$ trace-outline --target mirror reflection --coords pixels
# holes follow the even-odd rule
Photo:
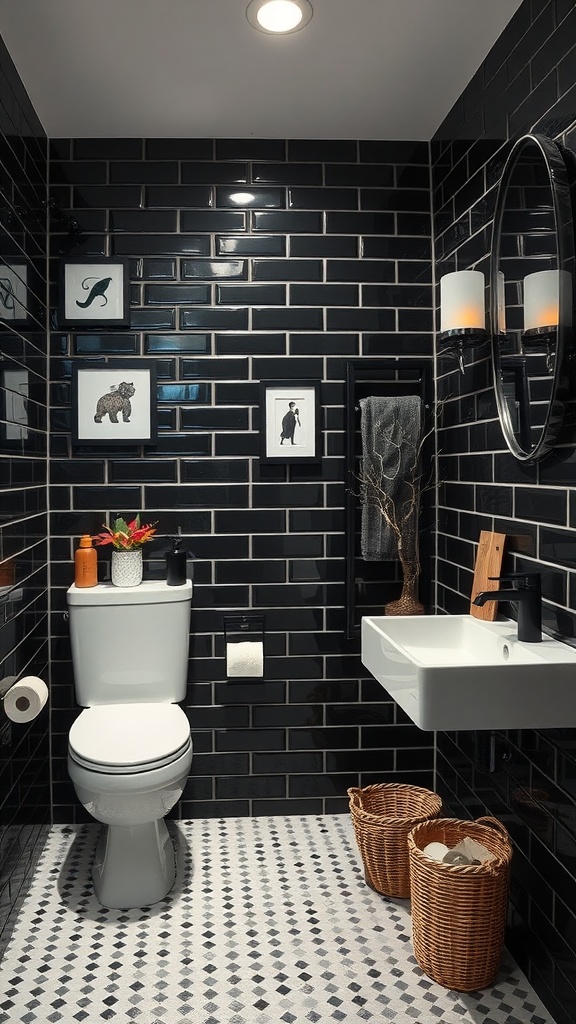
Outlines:
[[[505,165],[498,193],[494,226],[492,283],[493,337],[493,356],[496,393],[501,423],[508,447],[516,457],[524,461],[535,461],[551,450],[561,427],[566,385],[565,348],[571,321],[574,248],[568,170],[560,147],[545,137],[528,135],[519,140],[513,148]]]

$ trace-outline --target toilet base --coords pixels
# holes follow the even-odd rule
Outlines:
[[[174,883],[176,871],[174,847],[163,818],[149,823],[131,826],[108,825],[104,828],[97,846],[92,873],[95,895],[103,906],[112,909],[130,909],[144,907],[159,901],[169,892]]]

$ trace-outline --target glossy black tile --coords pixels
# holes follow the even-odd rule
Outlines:
[[[252,181],[256,183],[269,184],[302,185],[322,185],[322,166],[318,164],[299,164],[292,161],[286,164],[274,163],[253,163],[252,168]]]
[[[144,300],[146,305],[165,305],[163,306],[190,304],[209,304],[211,299],[211,290],[209,285],[159,284],[151,284],[144,287]]]
[[[112,255],[129,256],[154,256],[185,255],[210,256],[210,238],[200,235],[188,234],[129,235],[115,235],[111,240]]]
[[[208,161],[204,162],[182,162],[182,183],[187,184],[194,184],[199,183],[211,185],[226,184],[246,184],[248,180],[248,168],[246,164],[233,162],[227,163],[217,161],[213,162]]]
[[[514,501],[515,515],[520,518],[547,523],[555,523],[562,526],[567,524],[567,496],[564,491],[541,487],[535,488],[519,487],[514,490]]]
[[[290,211],[254,212],[251,216],[252,230],[256,232],[280,232],[288,234],[299,233],[315,233],[320,234],[322,230],[322,216],[320,212],[309,211],[289,210]]]
[[[241,255],[284,256],[286,252],[286,239],[280,235],[258,236],[215,236],[216,256]]]
[[[328,260],[326,267],[326,281],[385,282],[395,282],[396,265],[393,261],[373,260],[350,260],[341,259],[337,260]]]
[[[244,482],[248,480],[249,464],[247,460],[239,459],[233,460],[223,459],[218,461],[194,460],[181,459],[180,464],[180,471],[183,482],[195,483],[218,482]]]
[[[153,308],[139,310],[135,309],[130,309],[130,326],[138,330],[150,330],[154,329],[165,330],[174,330],[176,323],[175,311],[170,309]]]
[[[320,306],[357,306],[359,301],[359,291],[358,286],[347,284],[332,285],[328,284],[291,284],[289,288],[289,300],[291,305],[298,305],[307,306],[311,305]]]
[[[196,209],[209,208],[213,205],[213,196],[211,186],[178,185],[149,185],[145,191],[145,204],[148,209],[157,208],[164,208],[176,210],[190,208]]]
[[[198,232],[239,231],[246,231],[246,214],[240,211],[202,210],[182,211],[181,216],[182,231]]]
[[[287,358],[282,360],[273,358],[256,358],[252,361],[253,367],[253,374],[256,380],[275,379],[308,379],[313,378],[322,379],[323,373],[323,367],[322,360],[318,358],[304,359]]]
[[[246,280],[248,276],[248,264],[246,260],[182,260],[181,267],[181,275],[182,279],[217,280]]]
[[[248,410],[239,408],[238,409],[204,408],[200,407],[191,409],[182,408],[180,414],[181,426],[183,430],[249,430]]]
[[[242,359],[192,359],[182,358],[181,363],[181,373],[183,378],[190,378],[199,377],[204,380],[211,379],[218,379],[243,380],[248,378],[248,359]]]
[[[216,139],[215,144],[215,155],[218,160],[244,159],[253,160],[282,160],[286,158],[285,152],[286,144],[284,140],[274,139]]]
[[[288,159],[292,161],[353,162],[358,160],[358,143],[351,140],[315,140],[306,139],[302,140],[289,140],[288,145]]]
[[[262,260],[254,259],[253,264],[253,281],[321,281],[323,276],[323,267],[320,260],[300,260],[292,258],[284,260]]]
[[[286,304],[286,287],[282,284],[217,284],[216,289],[217,302],[222,304],[255,305],[262,305],[267,304],[277,306]]]
[[[115,184],[103,185],[91,185],[77,184],[72,191],[72,207],[79,210],[84,208],[121,209],[139,208],[141,204],[141,188],[140,184],[128,185]]]
[[[242,381],[233,383],[217,383],[214,389],[215,405],[224,405],[222,406],[246,403],[252,405],[257,406],[259,402],[259,387],[256,382],[248,383]]]
[[[216,204],[217,208],[248,209],[266,209],[285,208],[287,204],[286,199],[286,190],[278,188],[257,187],[252,185],[244,191],[233,188],[216,188]]]
[[[115,210],[110,212],[109,222],[111,231],[133,233],[141,232],[152,233],[164,233],[175,232],[177,227],[177,216],[176,211],[134,210]]]
[[[112,160],[128,160],[141,161],[143,156],[143,141],[139,139],[103,139],[99,138],[95,139],[83,138],[72,140],[73,157],[77,160],[92,160],[97,159]]]
[[[231,456],[239,455],[254,456],[258,454],[260,449],[260,442],[258,434],[252,433],[243,433],[241,434],[221,434],[216,436],[215,441],[215,454]]]
[[[55,184],[104,184],[107,180],[107,163],[103,160],[94,160],[92,161],[64,161],[51,163],[51,181]]]
[[[209,334],[186,334],[181,333],[173,335],[155,334],[144,335],[144,353],[186,353],[210,354],[211,339]]]
[[[252,313],[253,327],[257,330],[267,331],[272,330],[321,330],[323,326],[322,310],[311,308],[254,308]]]
[[[335,236],[296,236],[290,238],[290,257],[321,257],[348,258],[355,259],[358,254],[358,240],[351,235]]]
[[[98,353],[122,354],[131,356],[140,354],[139,337],[134,334],[127,335],[103,334],[82,334],[73,336],[73,350],[75,355],[82,355]]]
[[[236,331],[246,330],[248,326],[248,310],[244,308],[231,309],[221,307],[206,309],[182,309],[180,313],[180,326],[185,329],[231,330]]]
[[[285,333],[265,334],[245,333],[247,334],[216,334],[216,354],[221,355],[232,355],[236,354],[257,355],[265,354],[282,356],[287,354],[286,345],[286,337]]]

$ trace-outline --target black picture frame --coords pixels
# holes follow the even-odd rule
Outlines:
[[[58,327],[88,327],[109,328],[130,326],[129,260],[125,258],[103,257],[86,258],[74,257],[61,257],[59,264],[59,286]]]
[[[259,396],[260,416],[260,462],[272,464],[291,463],[316,463],[322,458],[321,446],[320,385],[319,380],[262,380],[260,384]]]
[[[74,445],[106,445],[154,444],[157,439],[157,421],[156,362],[147,360],[123,360],[110,362],[104,366],[93,366],[74,363],[72,369],[72,441]]]

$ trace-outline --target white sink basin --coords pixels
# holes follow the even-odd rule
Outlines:
[[[576,727],[576,649],[548,637],[535,644],[520,642],[516,639],[517,623],[507,619],[489,622],[467,615],[439,616],[366,616],[362,620],[361,660],[364,665],[422,730],[455,730]]]

